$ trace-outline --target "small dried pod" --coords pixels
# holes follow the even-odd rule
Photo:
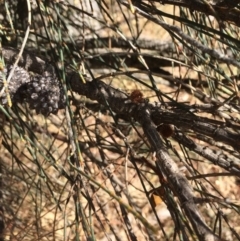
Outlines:
[[[136,89],[137,90],[133,90],[130,95],[130,98],[132,102],[136,103],[140,103],[144,100],[142,92],[140,90]]]
[[[161,135],[163,138],[167,138],[171,137],[174,133],[174,125],[170,124],[162,124],[158,126],[157,125],[157,130]]]

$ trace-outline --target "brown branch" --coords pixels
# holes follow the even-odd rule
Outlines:
[[[188,181],[184,175],[180,171],[176,164],[169,155],[162,142],[159,136],[153,123],[152,123],[149,109],[144,106],[139,110],[139,112],[136,119],[140,122],[147,137],[152,147],[156,153],[157,160],[156,163],[157,167],[163,172],[174,193],[178,198],[182,207],[191,223],[200,241],[201,240],[222,240],[215,236],[205,222],[202,216],[199,212],[195,203],[194,202],[194,195],[191,187]]]
[[[223,168],[233,174],[240,176],[240,170],[238,162],[238,159],[233,157],[233,156],[230,157],[226,155],[221,151],[217,153],[211,149],[207,146],[203,146],[194,142],[193,140],[187,137],[182,133],[178,131],[174,134],[174,139],[179,143],[186,147],[190,150],[193,151],[198,154],[210,161],[215,165],[217,165]]]

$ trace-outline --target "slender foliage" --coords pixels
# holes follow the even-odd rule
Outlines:
[[[7,1],[0,1],[0,40],[1,46],[0,75],[1,167],[0,240],[193,240],[239,240],[240,222],[239,214],[240,206],[238,199],[240,171],[239,78],[240,57],[239,22],[240,1],[175,0],[153,1],[70,0],[66,1],[31,1],[27,0]]]

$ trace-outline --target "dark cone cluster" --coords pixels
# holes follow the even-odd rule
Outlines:
[[[14,74],[10,81],[8,85],[8,92],[13,100],[11,101],[21,102],[25,101],[29,103],[30,108],[35,109],[37,113],[40,113],[47,116],[51,113],[55,113],[61,108],[65,107],[65,97],[62,85],[58,79],[55,75],[51,73],[46,71],[41,75],[30,75],[25,69],[18,67],[14,70]],[[7,91],[4,96],[1,97],[1,101],[4,106],[7,102]],[[10,68],[4,69],[4,73],[7,77],[10,71],[11,67]]]
[[[49,74],[48,72],[44,72],[43,75],[36,75],[32,76],[32,78],[31,82],[27,83],[26,87],[27,95],[27,100],[30,106],[30,108],[35,109],[37,113],[40,113],[47,116],[51,113],[56,113],[59,109],[64,107],[65,103],[65,97],[63,89],[61,84],[58,79],[54,76]]]
[[[0,90],[1,92],[2,88],[5,88],[1,96],[0,97],[0,102],[2,105],[6,105],[8,101],[8,97],[9,98],[13,99],[15,95],[18,91],[20,87],[31,81],[31,78],[28,72],[22,68],[17,66],[15,69],[13,74],[9,82],[10,83],[6,83],[8,77],[13,67],[14,66],[7,66],[2,70],[0,70]]]

